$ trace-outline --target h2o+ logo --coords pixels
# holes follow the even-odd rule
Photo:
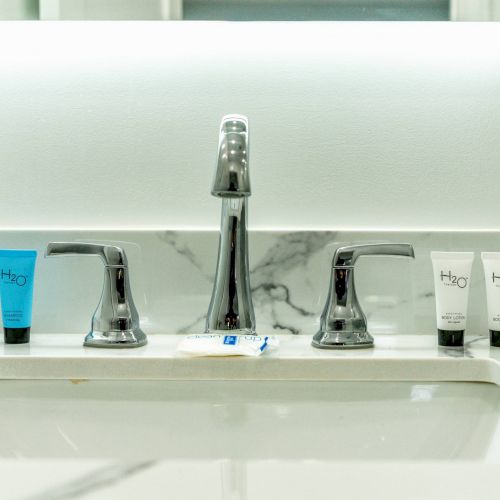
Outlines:
[[[25,275],[12,273],[10,269],[6,272],[2,268],[0,276],[2,281],[20,286],[24,286],[27,282],[27,276]]]
[[[442,270],[441,273],[441,281],[447,280],[448,281],[448,285],[455,285],[459,287],[460,288],[464,288],[467,286],[468,282],[468,277],[460,276],[462,277],[457,277],[456,275],[452,275],[451,271],[449,271],[445,274]]]

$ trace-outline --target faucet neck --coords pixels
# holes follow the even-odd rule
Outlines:
[[[221,229],[220,234],[218,260],[213,290],[206,321],[206,333],[234,331],[234,333],[255,334],[255,319],[250,287],[248,253],[247,226],[247,197],[231,198],[223,197],[222,202]]]
[[[354,267],[342,267],[332,269],[328,298],[321,319],[321,325],[320,329],[326,332],[366,332],[366,319],[359,305],[354,284]]]
[[[129,278],[129,271],[127,266],[105,266],[103,289],[100,301],[92,319],[92,327],[85,339],[84,346],[110,346],[145,345],[146,337],[140,326],[139,316],[132,297]]]

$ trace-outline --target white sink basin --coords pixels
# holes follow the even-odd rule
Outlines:
[[[435,336],[378,336],[375,350],[343,352],[312,349],[309,336],[282,336],[280,348],[257,359],[210,358],[188,359],[175,354],[179,336],[152,336],[146,347],[129,350],[84,349],[72,335],[34,335],[30,345],[0,345],[0,499],[86,498],[94,500],[150,498],[225,500],[302,500],[306,498],[356,500],[442,499],[446,495],[458,500],[489,500],[497,487],[496,473],[500,462],[500,438],[497,430],[500,413],[500,349],[490,348],[486,338],[473,340],[462,350],[438,349]]]
[[[279,459],[322,460],[447,460],[500,461],[500,439],[497,432],[500,413],[500,388],[494,384],[453,382],[437,383],[388,382],[229,381],[225,382],[167,381],[32,381],[12,380],[0,382],[0,457],[47,458],[183,459],[209,460],[226,459],[257,460]]]

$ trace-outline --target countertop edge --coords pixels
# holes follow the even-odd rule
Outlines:
[[[485,382],[500,385],[500,349],[490,348],[486,339],[479,338],[463,350],[440,349],[435,345],[436,339],[430,335],[411,336],[403,335],[382,335],[379,340],[380,347],[363,351],[324,351],[311,348],[309,336],[282,335],[280,348],[256,358],[232,357],[209,357],[189,358],[176,355],[176,346],[183,336],[165,335],[150,339],[147,349],[111,350],[83,348],[74,335],[58,334],[38,334],[30,346],[5,346],[0,355],[0,380],[70,380],[75,382],[93,380],[170,380],[174,381],[261,380],[330,381],[450,381]]]

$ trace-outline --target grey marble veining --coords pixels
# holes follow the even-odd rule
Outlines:
[[[258,331],[262,333],[287,333],[312,335],[318,328],[320,314],[326,299],[331,261],[335,248],[344,244],[367,242],[410,242],[415,248],[416,260],[387,257],[362,257],[357,263],[356,284],[359,300],[367,316],[370,331],[375,335],[382,333],[435,333],[435,315],[434,292],[430,250],[476,251],[476,257],[472,271],[468,331],[475,335],[487,333],[484,282],[479,252],[500,250],[500,234],[492,232],[402,232],[334,231],[251,231],[249,237],[251,283]],[[218,232],[214,230],[156,231],[1,231],[0,246],[6,248],[34,248],[40,251],[37,267],[33,319],[33,333],[86,333],[102,287],[102,265],[97,259],[78,257],[57,260],[43,259],[46,242],[70,240],[104,242],[124,246],[129,259],[132,289],[143,327],[148,334],[163,333],[194,333],[203,331],[215,271],[218,243]]]
[[[155,465],[155,461],[152,460],[148,461],[124,462],[109,463],[108,465],[103,465],[90,472],[86,472],[76,479],[72,479],[68,481],[62,481],[58,484],[35,495],[27,497],[23,500],[68,500],[85,497],[92,495],[103,489],[110,488],[122,481],[151,468]]]

